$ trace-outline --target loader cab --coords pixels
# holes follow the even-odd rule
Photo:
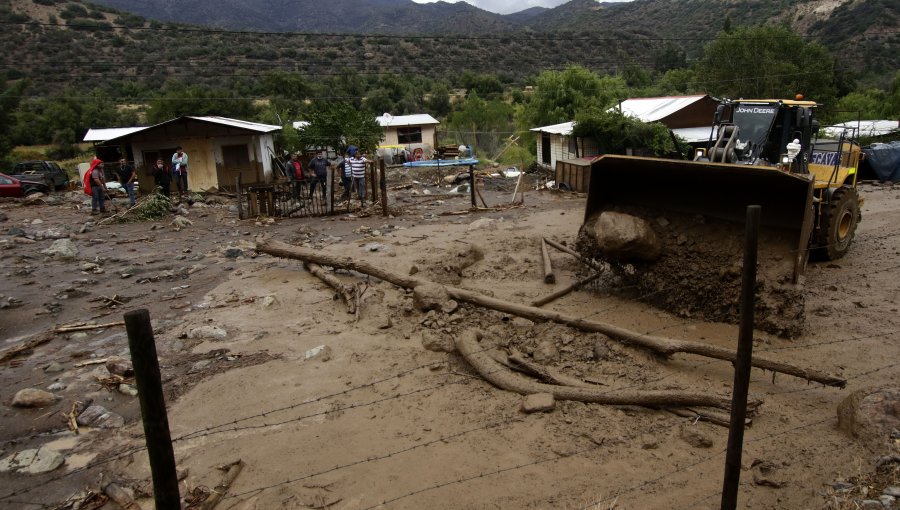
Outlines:
[[[807,174],[812,135],[815,127],[814,114],[815,102],[795,100],[738,100],[722,102],[727,108],[723,111],[717,111],[716,119],[720,134],[714,146],[710,140],[712,154],[722,154],[714,148],[723,146],[721,138],[723,133],[736,139],[727,146],[732,148],[723,162],[754,165],[773,166],[785,165],[785,157],[788,153],[787,146],[797,139],[801,149],[784,168],[789,168],[792,173]]]

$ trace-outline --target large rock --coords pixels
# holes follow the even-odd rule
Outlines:
[[[106,428],[119,428],[124,426],[125,422],[123,417],[104,408],[98,405],[91,405],[84,410],[76,419],[78,425],[87,427]]]
[[[12,403],[12,407],[28,408],[45,407],[56,403],[61,397],[46,391],[34,388],[26,388],[17,392],[13,398]]]
[[[131,361],[125,359],[120,357],[115,356],[113,357],[109,357],[106,362],[106,368],[111,374],[126,377],[130,377],[134,375],[134,370]]]
[[[431,283],[424,283],[416,286],[413,291],[413,302],[417,309],[424,312],[431,310],[436,310],[450,313],[456,310],[458,303],[451,299],[442,285]]]
[[[623,213],[612,211],[605,211],[585,225],[585,232],[595,241],[600,252],[607,257],[617,260],[639,260],[652,261],[658,259],[661,254],[661,243],[650,223],[642,218]]]
[[[892,430],[900,428],[900,387],[860,389],[851,394],[843,400],[837,409],[839,427],[849,434],[876,448],[886,443],[889,439]]]
[[[63,464],[65,460],[63,455],[53,450],[42,448],[36,449],[29,449],[14,453],[0,461],[0,472],[13,472],[27,474],[37,474],[49,472],[55,470]]]
[[[41,251],[41,253],[60,260],[74,260],[78,254],[78,250],[74,243],[71,239],[66,238],[54,241],[50,247]]]
[[[521,410],[526,413],[545,412],[549,412],[555,410],[555,398],[553,394],[549,393],[539,393],[526,396],[523,400]]]
[[[447,335],[446,335],[432,331],[422,331],[422,338],[421,343],[425,349],[436,352],[454,352],[456,349],[454,340]]]
[[[227,338],[228,334],[226,330],[215,326],[205,325],[190,330],[187,335],[189,339],[208,339],[223,340]]]

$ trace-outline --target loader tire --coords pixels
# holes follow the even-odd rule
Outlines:
[[[817,251],[821,258],[828,260],[835,260],[844,256],[848,251],[860,218],[859,199],[856,189],[848,187],[838,188],[833,194],[830,203],[825,205],[817,238]]]

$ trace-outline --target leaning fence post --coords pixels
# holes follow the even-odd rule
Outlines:
[[[383,157],[380,161],[379,184],[380,184],[382,207],[382,213],[385,218],[389,215],[388,199],[387,196],[386,173],[386,165]]]
[[[469,178],[470,192],[471,208],[473,209],[477,208],[475,188],[474,165],[469,164]]]
[[[148,310],[140,309],[125,313],[124,318],[140,404],[142,417],[154,489],[155,509],[180,509],[180,498],[175,461],[162,387],[158,358]]]
[[[721,510],[732,510],[736,508],[739,485],[747,400],[751,371],[756,275],[757,277],[757,252],[761,207],[757,205],[747,206],[746,216],[745,239],[740,307],[741,318],[737,351],[736,355],[730,426],[727,448],[721,506]]]

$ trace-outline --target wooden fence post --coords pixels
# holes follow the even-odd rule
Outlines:
[[[383,158],[380,161],[380,173],[379,181],[381,193],[382,207],[382,213],[384,217],[390,216],[389,215],[388,198],[387,194],[386,173],[386,165]]]
[[[155,509],[180,509],[180,496],[175,461],[164,398],[158,359],[149,313],[145,308],[125,313],[124,318],[140,404],[143,424],[154,489]]]
[[[736,508],[740,477],[742,452],[748,392],[751,372],[755,293],[757,271],[758,243],[761,209],[758,205],[747,206],[745,233],[745,240],[740,307],[741,318],[737,351],[734,365],[735,369],[733,389],[730,427],[727,448],[721,506],[721,510],[732,510]]]

